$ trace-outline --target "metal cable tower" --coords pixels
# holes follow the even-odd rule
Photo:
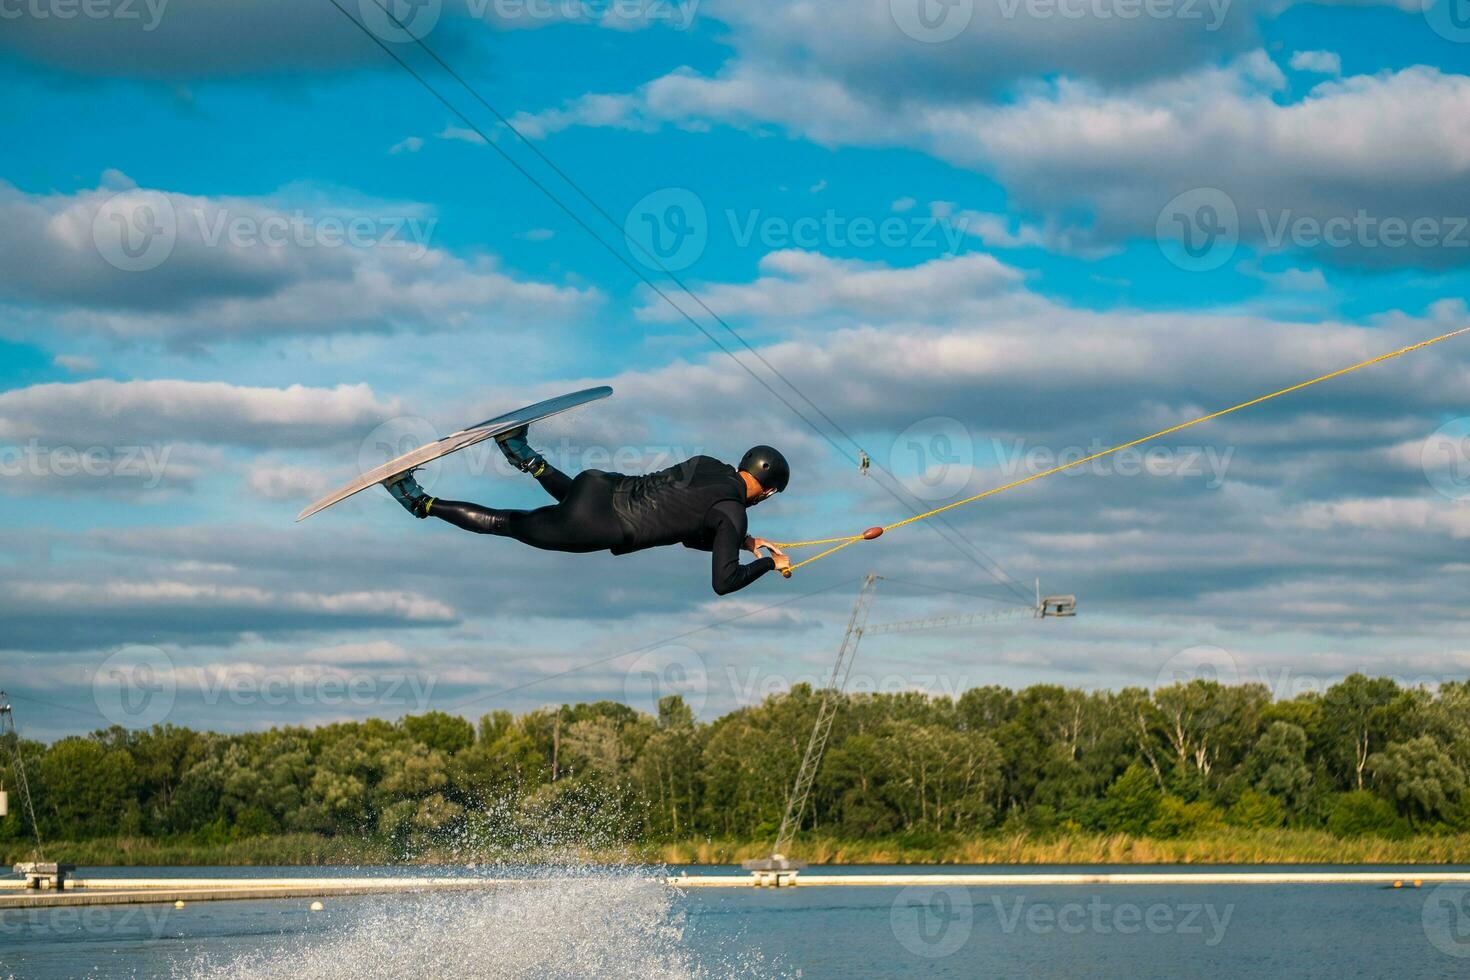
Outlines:
[[[827,685],[822,691],[817,716],[805,754],[792,789],[771,855],[767,858],[744,861],[743,867],[756,873],[758,881],[777,885],[790,880],[803,863],[787,859],[786,853],[800,827],[804,809],[826,748],[837,709],[842,700],[861,638],[866,634],[900,633],[920,630],[994,623],[1025,617],[1046,618],[1076,616],[1076,597],[1069,595],[1041,595],[1038,580],[1035,607],[922,619],[904,620],[869,627],[867,621],[876,583],[882,577],[870,572],[864,578]]]
[[[8,703],[6,692],[0,690],[0,737],[9,747],[11,759],[26,810],[36,842],[36,858],[43,859],[41,834],[35,815],[20,745],[20,739],[14,723],[12,706]]]
[[[803,811],[827,744],[837,708],[846,687],[871,604],[878,575],[869,573],[864,580],[850,617],[828,684],[822,692],[817,718],[782,821],[773,850],[773,858],[783,858],[799,827]]]

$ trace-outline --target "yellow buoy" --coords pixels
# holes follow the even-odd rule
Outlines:
[[[324,909],[323,903],[319,901],[313,901],[310,906],[310,910],[314,912],[318,912]]]
[[[1395,880],[1392,886],[1395,890],[1403,887],[1403,882],[1400,880]]]
[[[185,907],[185,902],[182,900],[176,900],[173,906],[177,909],[181,909]]]

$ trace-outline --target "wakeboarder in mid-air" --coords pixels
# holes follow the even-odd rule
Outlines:
[[[791,471],[782,453],[769,446],[754,446],[735,467],[704,454],[657,472],[638,477],[589,469],[572,478],[554,467],[528,444],[526,425],[494,437],[511,465],[533,477],[557,503],[533,510],[507,510],[430,497],[408,471],[386,486],[394,498],[416,518],[436,517],[467,531],[509,537],[538,549],[575,553],[607,550],[616,555],[674,544],[712,553],[712,587],[717,594],[726,595],[742,589],[773,569],[786,571],[791,560],[771,542],[747,535],[747,509],[787,488]],[[758,557],[748,564],[739,563],[742,547]]]

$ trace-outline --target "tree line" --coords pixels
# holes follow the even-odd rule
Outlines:
[[[1355,674],[1320,692],[1274,701],[1265,686],[1196,680],[1152,690],[1086,691],[1049,685],[975,688],[954,699],[917,693],[846,695],[805,815],[804,827],[840,839],[1017,832],[1041,835],[1088,832],[1181,838],[1214,827],[1325,829],[1340,836],[1435,834],[1470,831],[1470,683],[1448,683],[1433,691]],[[543,708],[517,717],[499,710],[472,722],[441,713],[226,735],[166,725],[135,732],[116,727],[22,748],[43,838],[76,841],[112,836],[175,837],[211,842],[282,833],[369,836],[405,849],[456,839],[487,840],[549,825],[570,814],[600,822],[630,841],[773,838],[810,733],[821,693],[800,686],[703,724],[676,695],[661,700],[656,718],[611,701]],[[0,840],[22,841],[31,835],[7,772],[13,807],[0,826]]]

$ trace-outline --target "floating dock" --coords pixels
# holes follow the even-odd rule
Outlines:
[[[1073,886],[1183,886],[1337,884],[1406,888],[1453,883],[1470,885],[1470,871],[1374,871],[1234,870],[1217,872],[1140,871],[1136,872],[1025,872],[909,874],[896,873],[784,874],[779,879],[747,874],[668,876],[664,882],[678,889],[776,887],[826,888],[837,887],[950,887],[995,888]],[[557,878],[503,878],[461,876],[451,877],[265,878],[67,878],[63,889],[28,887],[25,881],[0,880],[0,909],[166,903],[260,899],[322,898],[365,895],[481,891],[556,883]]]
[[[502,879],[465,876],[459,877],[282,878],[66,878],[64,889],[27,887],[24,881],[0,881],[0,911],[17,908],[142,904],[257,899],[315,898],[359,895],[469,891],[533,884],[537,879]]]

